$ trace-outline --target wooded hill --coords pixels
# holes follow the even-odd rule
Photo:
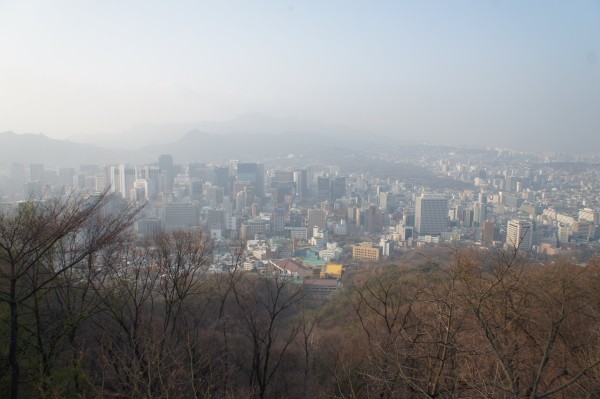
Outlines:
[[[94,197],[75,197],[21,204],[0,212],[0,397],[21,398],[167,398],[319,398],[591,398],[600,396],[600,261],[596,258],[581,267],[559,259],[532,266],[520,253],[490,253],[464,247],[411,255],[390,263],[364,265],[344,275],[344,288],[325,301],[310,295],[299,281],[274,274],[261,275],[240,270],[240,245],[232,246],[232,264],[224,273],[209,273],[213,252],[210,238],[200,233],[172,232],[142,243],[126,234],[139,209],[129,208],[107,213],[108,192]]]

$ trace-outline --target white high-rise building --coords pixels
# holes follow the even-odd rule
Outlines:
[[[533,226],[531,222],[527,220],[520,220],[514,219],[509,221],[508,220],[507,229],[506,244],[510,246],[519,250],[527,251],[531,250],[532,246]]]
[[[131,189],[134,188],[134,184],[136,179],[136,172],[135,168],[128,165],[120,164],[119,167],[119,180],[120,180],[118,192],[122,193],[124,198],[131,199]]]
[[[448,218],[448,201],[446,197],[435,195],[424,195],[416,199],[415,214],[415,232],[421,235],[438,234],[446,230]]]
[[[121,182],[120,175],[120,171],[119,166],[110,166],[109,169],[109,175],[110,191],[114,193],[121,192],[121,188],[120,186]]]

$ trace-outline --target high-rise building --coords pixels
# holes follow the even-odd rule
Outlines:
[[[171,155],[165,154],[159,156],[159,169],[165,176],[166,181],[165,182],[165,187],[162,189],[166,192],[172,192],[175,176],[175,170],[173,162],[173,158]]]
[[[296,194],[300,197],[306,197],[308,194],[308,175],[306,170],[299,170],[294,172],[294,181],[296,185]]]
[[[388,192],[380,192],[378,196],[379,196],[379,206],[382,211],[386,212],[388,209]]]
[[[360,224],[365,232],[372,233],[377,233],[382,231],[383,227],[383,216],[382,212],[376,205],[371,205],[361,210],[360,217]]]
[[[493,243],[495,239],[495,222],[493,221],[484,221],[482,225],[482,240],[485,245],[491,246]]]
[[[230,176],[228,167],[215,167],[213,170],[214,179],[213,184],[219,187],[223,188],[224,195],[230,195],[231,191],[231,187]]]
[[[532,246],[533,226],[531,222],[527,220],[520,220],[514,219],[508,221],[507,225],[506,244],[513,248],[520,250],[527,251],[531,250]]]
[[[474,213],[473,222],[477,224],[477,226],[482,226],[485,221],[486,221],[487,217],[487,212],[485,203],[480,202],[476,202],[474,206]]]
[[[164,187],[166,178],[164,172],[161,172],[160,168],[156,166],[149,166],[148,165],[138,168],[137,179],[145,179],[148,183],[150,190],[150,192],[154,193],[151,198],[155,197],[157,193],[163,192],[165,191]]]
[[[264,164],[260,163],[244,163],[238,162],[236,166],[236,181],[240,181],[249,182],[253,184],[255,188],[255,194],[261,198],[264,198],[264,192],[265,188],[264,179]]]
[[[136,178],[136,172],[135,168],[128,165],[121,164],[119,167],[119,178],[120,182],[119,186],[119,190],[118,192],[122,193],[123,197],[126,198],[131,199],[131,190],[134,186]]]
[[[316,180],[317,196],[317,201],[323,201],[331,199],[331,180],[327,177],[322,176],[318,176]]]
[[[120,175],[120,171],[119,166],[110,166],[109,169],[109,173],[110,191],[115,193],[120,192],[121,192],[121,188],[120,186],[121,182]]]
[[[439,234],[446,230],[448,215],[448,201],[444,196],[430,195],[424,195],[417,198],[415,209],[415,232],[422,235]]]
[[[346,193],[346,177],[343,177],[339,176],[341,177],[336,177],[331,180],[331,201],[333,202],[340,198],[342,198]]]
[[[466,227],[472,227],[473,223],[473,217],[474,213],[473,209],[464,209],[462,213],[463,214],[462,218],[463,226]]]

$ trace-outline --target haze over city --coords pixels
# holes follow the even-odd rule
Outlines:
[[[41,133],[53,138],[92,142],[101,136],[146,129],[173,135],[177,128],[199,128],[207,121],[227,122],[243,115],[257,113],[284,120],[294,129],[307,124],[322,126],[322,132],[341,126],[411,142],[459,145],[502,145],[510,147],[589,151],[600,143],[600,2],[526,2],[510,1],[426,3],[422,2],[179,2],[175,4],[152,2],[81,2],[1,1],[0,8],[0,132]]]
[[[451,398],[600,398],[600,21],[600,1],[488,1],[484,2],[366,1],[78,1],[0,0],[0,398],[240,398],[259,399],[356,398],[446,399]]]

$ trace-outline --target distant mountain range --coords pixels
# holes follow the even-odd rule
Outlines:
[[[285,157],[290,154],[319,159],[334,159],[353,152],[363,153],[376,151],[378,147],[386,147],[391,139],[345,127],[331,127],[311,122],[281,118],[273,118],[258,114],[250,114],[225,122],[200,122],[196,124],[165,124],[140,126],[118,135],[92,136],[78,136],[84,142],[77,142],[78,137],[67,140],[56,140],[40,134],[18,134],[11,132],[0,133],[0,163],[5,167],[13,163],[39,163],[59,165],[73,165],[85,163],[148,162],[156,160],[160,154],[171,154],[177,162],[204,161],[220,161],[232,159],[253,160]],[[186,131],[190,126],[198,126]]]
[[[107,162],[115,162],[140,159],[140,155],[133,152],[107,150],[94,145],[74,142],[66,140],[59,140],[50,138],[42,134],[17,134],[13,132],[2,132],[0,136],[0,167],[4,168],[13,163],[29,164],[36,163],[65,166],[73,166],[83,164],[95,164]]]
[[[235,135],[237,139],[246,136],[270,136],[281,135],[290,133],[315,135],[321,138],[331,138],[338,139],[368,137],[373,138],[373,133],[357,130],[342,126],[329,126],[315,122],[289,118],[278,118],[256,113],[243,115],[229,121],[218,122],[214,121],[208,121],[177,123],[145,124],[136,126],[119,134],[98,134],[92,135],[88,134],[73,136],[69,140],[76,142],[92,144],[111,149],[139,149],[175,143],[182,139],[189,140],[189,135],[202,133],[217,136]]]

